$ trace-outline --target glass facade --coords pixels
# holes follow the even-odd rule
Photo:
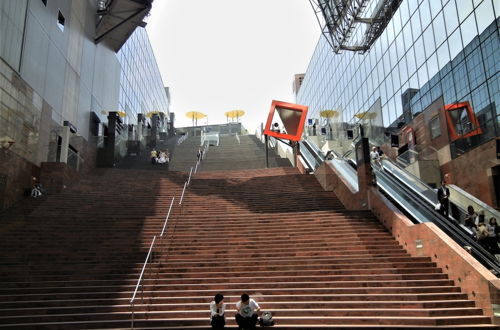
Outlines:
[[[319,118],[319,111],[326,109],[335,109],[341,113],[339,120],[352,123],[359,121],[359,114],[368,110],[379,99],[382,105],[380,124],[387,127],[402,117],[404,109],[414,115],[422,111],[442,95],[445,104],[466,101],[470,102],[485,133],[480,136],[461,141],[471,147],[500,134],[497,125],[500,108],[499,78],[500,60],[499,25],[500,6],[497,0],[408,0],[402,2],[386,29],[366,54],[350,52],[335,54],[322,36],[316,47],[297,97],[297,103],[309,105],[309,118]],[[409,109],[405,109],[402,97],[408,89],[416,89],[409,100]],[[358,30],[353,35],[359,37],[362,31]],[[368,11],[373,10],[374,4],[369,4]],[[468,146],[457,146],[461,150]]]
[[[20,0],[16,1],[0,1],[0,57],[4,59],[11,67],[17,71],[20,69],[20,64],[22,47],[26,15],[27,4],[27,0]]]
[[[125,124],[137,124],[137,114],[141,113],[146,114],[152,111],[164,112],[168,118],[169,108],[169,102],[159,70],[146,30],[138,27],[117,54],[121,67],[119,106],[120,110],[125,111],[127,115],[124,119]]]

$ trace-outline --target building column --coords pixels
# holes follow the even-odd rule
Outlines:
[[[150,143],[150,147],[155,148],[157,143],[158,128],[159,118],[158,114],[153,114],[152,118],[151,119],[151,130]]]
[[[368,196],[368,192],[369,188],[373,185],[373,176],[370,158],[369,142],[368,138],[362,137],[356,144],[355,148],[357,164],[358,185],[359,189],[360,198],[362,199],[361,204],[363,207],[367,207]]]
[[[137,125],[137,141],[142,141],[143,133],[143,114],[138,114]]]
[[[62,136],[61,149],[59,162],[66,163],[67,163],[69,146],[70,132],[70,127],[68,126],[64,126],[62,127],[62,131],[61,138]]]

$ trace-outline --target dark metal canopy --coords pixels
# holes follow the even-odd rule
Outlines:
[[[335,52],[338,53],[342,50],[346,50],[364,52],[368,51],[373,44],[382,33],[403,0],[372,0],[378,1],[370,17],[362,17],[370,0],[309,0],[312,6],[322,30],[323,34]],[[366,24],[361,41],[351,42],[353,32],[358,28],[359,24]]]
[[[117,53],[126,41],[138,26],[145,27],[146,24],[143,20],[149,13],[151,9],[153,0],[103,0],[99,2],[99,7],[97,12],[99,19],[96,28],[95,42],[98,43],[106,39],[109,46]]]

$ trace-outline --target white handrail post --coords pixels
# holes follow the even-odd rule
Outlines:
[[[131,329],[134,329],[134,311],[135,309],[133,301],[131,304],[131,309],[132,313],[131,318]]]
[[[162,231],[160,237],[162,237],[164,233],[171,211],[175,197],[172,197],[172,199],[169,209],[168,213],[166,217]]]
[[[179,205],[181,205],[183,200],[184,193],[186,188],[187,182],[186,183],[185,181],[184,186],[181,197],[179,203]]]
[[[142,293],[141,292],[142,297],[141,298],[142,304],[143,302],[143,287],[141,283],[144,272],[148,262],[156,239],[156,235],[155,234],[152,241],[145,261],[143,266],[137,283],[132,297],[130,301],[131,306],[132,310],[132,318],[131,323],[132,329],[134,326],[134,303],[137,292],[139,285],[141,285],[141,289]]]
[[[194,174],[196,174],[197,173],[197,169],[199,164],[199,160],[198,160],[195,167]]]

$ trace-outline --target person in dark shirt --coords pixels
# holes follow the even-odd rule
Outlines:
[[[449,199],[450,193],[449,188],[446,187],[446,184],[444,180],[441,181],[441,186],[438,190],[437,193],[437,197],[440,204],[441,204],[440,213],[447,218],[448,218],[449,212]]]

